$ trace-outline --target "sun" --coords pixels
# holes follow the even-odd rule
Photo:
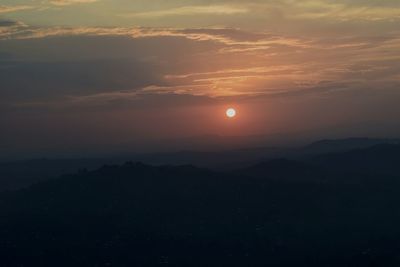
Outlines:
[[[228,108],[226,111],[226,116],[229,118],[233,118],[235,117],[237,113],[235,109],[233,108]]]

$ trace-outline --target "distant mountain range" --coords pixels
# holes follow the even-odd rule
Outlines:
[[[311,161],[323,167],[334,170],[339,170],[345,172],[374,174],[377,175],[381,174],[386,175],[400,175],[400,144],[380,144],[371,147],[356,149],[344,152],[340,152],[320,155],[313,157]]]
[[[315,142],[303,148],[305,150],[310,153],[317,154],[328,153],[351,150],[362,148],[365,148],[377,145],[384,144],[400,144],[400,139],[388,139],[366,138],[347,138],[349,139],[327,140],[323,140]]]
[[[278,158],[285,158],[299,161],[303,161],[306,159],[323,164],[323,154],[329,154],[339,152],[346,152],[352,150],[370,147],[381,144],[400,144],[399,139],[348,138],[350,139],[332,140],[322,140],[303,147],[285,147],[281,148],[273,147],[261,147],[231,150],[213,151],[207,152],[185,151],[170,153],[146,154],[128,154],[124,156],[104,158],[62,159],[39,159],[8,162],[4,162],[0,163],[0,191],[8,189],[17,189],[39,181],[45,180],[69,173],[73,173],[83,169],[93,170],[100,167],[105,164],[121,164],[127,161],[138,161],[146,163],[159,165],[161,164],[176,165],[189,164],[201,167],[223,171],[249,167],[258,163]],[[317,155],[321,155],[320,159],[314,158]]]

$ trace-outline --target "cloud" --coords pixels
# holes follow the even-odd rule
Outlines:
[[[25,5],[18,5],[12,6],[0,5],[0,14],[5,13],[9,13],[21,11],[26,10],[32,9],[34,8],[33,6]]]
[[[69,61],[57,62],[21,62],[9,60],[0,63],[0,79],[2,82],[2,87],[0,90],[1,102],[49,101],[70,96],[74,96],[95,94],[99,94],[110,91],[119,91],[139,89],[146,86],[154,84],[162,84],[160,79],[146,63],[133,60],[123,60],[111,59],[107,60],[85,61],[77,59],[73,59]]]
[[[17,26],[19,23],[15,21],[11,20],[4,20],[0,19],[0,27],[8,27]]]
[[[176,28],[128,27],[35,27],[12,21],[0,22],[0,52],[2,56],[0,78],[5,86],[0,89],[2,100],[11,103],[58,103],[62,102],[66,105],[90,105],[101,102],[103,106],[130,101],[146,94],[207,96],[213,98],[271,95],[283,96],[304,95],[299,93],[305,91],[328,94],[335,90],[325,90],[321,83],[328,81],[341,90],[354,90],[362,86],[368,87],[372,79],[378,84],[386,85],[399,78],[400,70],[394,60],[399,57],[400,39],[396,33],[388,33],[377,35],[354,34],[337,38],[322,36],[304,36],[234,28]]]
[[[230,15],[243,14],[249,12],[249,10],[245,8],[241,7],[237,7],[228,5],[208,5],[206,6],[186,6],[169,9],[160,10],[143,12],[127,14],[121,15],[126,17],[147,18],[157,18],[171,16],[181,16],[204,15]]]
[[[221,48],[220,52],[225,53],[247,51],[264,50],[268,49],[272,46],[280,46],[295,47],[300,49],[309,47],[310,40],[306,40],[294,37],[290,37],[281,35],[274,35],[268,32],[253,32],[232,28],[156,28],[134,27],[130,28],[122,27],[43,27],[31,27],[22,24],[17,27],[10,28],[9,31],[4,30],[0,35],[0,39],[32,39],[63,36],[67,37],[76,36],[122,36],[134,39],[145,38],[182,38],[202,42],[215,42],[228,47]]]
[[[268,14],[280,14],[283,20],[289,20],[308,19],[313,20],[328,19],[332,21],[380,21],[398,19],[400,18],[400,3],[394,0],[386,1],[368,1],[362,0],[358,1],[342,0],[335,1],[325,0],[304,0],[300,1],[290,0],[273,1],[275,0],[259,1],[252,0],[254,1],[235,1],[240,6],[246,7],[250,8],[252,12]]]
[[[50,3],[57,6],[67,6],[77,4],[85,4],[97,2],[99,0],[52,0],[48,2]]]
[[[297,14],[293,14],[293,18],[315,19],[324,18],[328,18],[332,20],[348,21],[352,21],[356,20],[361,21],[380,21],[387,20],[400,19],[400,6],[396,7],[390,6],[368,5],[354,5],[342,3],[329,3],[325,1],[306,1],[298,4],[298,8],[304,11]]]

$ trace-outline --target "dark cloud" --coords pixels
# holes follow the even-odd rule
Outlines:
[[[110,91],[135,90],[149,85],[158,84],[162,85],[162,80],[157,74],[148,64],[133,60],[116,59],[112,60],[75,61],[53,62],[23,62],[13,61],[0,63],[0,78],[2,85],[0,89],[0,93],[2,101],[12,101],[19,102],[52,100],[50,99],[72,96],[87,95]]]
[[[0,19],[0,27],[7,27],[14,26],[18,25],[18,22],[10,20],[8,20]]]

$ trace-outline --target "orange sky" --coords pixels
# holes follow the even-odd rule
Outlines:
[[[397,136],[400,132],[398,103],[400,78],[400,2],[396,0],[369,1],[363,0],[311,0],[299,1],[289,0],[211,1],[193,0],[189,1],[67,0],[2,0],[0,6],[0,105],[3,146],[10,154],[40,151],[63,151],[62,144],[78,148],[86,144],[89,150],[95,147],[109,147],[121,143],[149,143],[156,140],[207,135],[237,136],[264,135],[301,136],[305,138],[348,136]],[[238,116],[232,121],[227,120],[224,113],[229,105],[238,109]]]

